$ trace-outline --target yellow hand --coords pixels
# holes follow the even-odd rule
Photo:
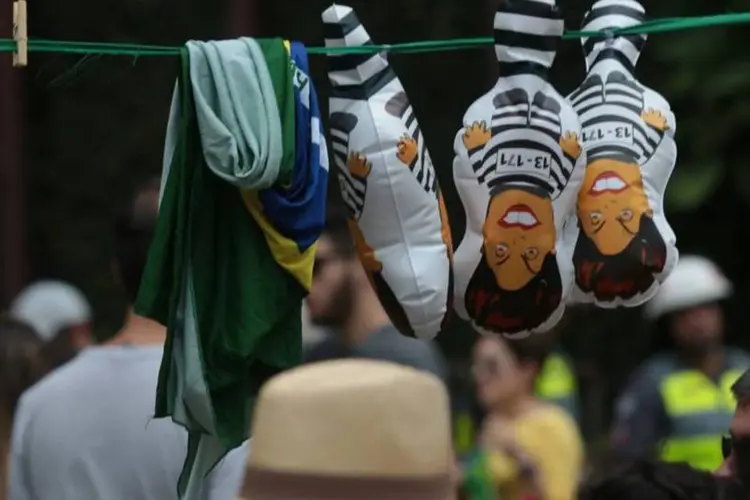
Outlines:
[[[669,127],[666,119],[661,112],[652,108],[650,108],[642,112],[641,117],[644,121],[647,124],[653,128],[660,131],[666,131]]]
[[[465,128],[463,139],[464,146],[469,150],[475,149],[483,146],[488,142],[491,137],[491,132],[487,127],[486,123],[484,121],[480,122],[475,122],[471,125]]]
[[[577,160],[581,154],[582,150],[581,145],[579,141],[576,133],[567,131],[563,135],[559,141],[560,146],[565,154]]]
[[[371,164],[364,155],[356,152],[351,152],[348,157],[347,162],[347,167],[350,173],[354,176],[363,179],[367,178],[371,170]]]
[[[418,146],[416,141],[411,136],[404,134],[399,141],[397,145],[397,156],[402,163],[408,166],[412,165],[418,156]]]

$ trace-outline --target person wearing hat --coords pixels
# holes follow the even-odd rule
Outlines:
[[[248,460],[240,497],[245,500],[455,500],[457,493],[451,438],[449,400],[446,389],[439,379],[429,373],[386,361],[359,359],[345,359],[308,364],[278,375],[267,382],[260,393],[253,420],[253,450]]]
[[[83,349],[91,344],[93,338],[92,327],[92,314],[90,305],[81,291],[67,282],[48,280],[34,283],[25,288],[14,300],[10,308],[11,316],[32,326],[45,344],[42,354],[51,369],[57,368],[67,362]]]
[[[694,254],[682,257],[655,297],[646,304],[646,316],[658,321],[672,342],[673,348],[648,360],[635,372],[628,386],[617,401],[613,439],[614,450],[626,456],[639,457],[657,454],[661,459],[672,462],[686,462],[699,469],[714,470],[722,463],[721,436],[729,428],[736,402],[730,388],[750,364],[750,356],[743,351],[723,345],[724,321],[721,301],[732,296],[732,285],[715,264],[706,258]]]

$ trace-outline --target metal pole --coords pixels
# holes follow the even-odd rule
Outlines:
[[[4,53],[0,58],[0,247],[0,308],[5,307],[22,288],[27,278],[27,263],[26,224],[23,167],[23,125],[21,81],[23,76],[22,69],[13,67],[13,55]],[[13,11],[9,2],[0,9],[0,38],[12,38]]]

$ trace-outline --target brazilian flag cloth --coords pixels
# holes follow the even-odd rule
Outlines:
[[[226,453],[249,438],[251,416],[260,386],[272,376],[301,362],[301,303],[311,284],[315,246],[324,225],[328,166],[317,98],[309,75],[305,46],[277,39],[242,39],[216,42],[188,42],[181,52],[180,71],[172,102],[165,147],[159,216],[135,311],[168,326],[157,391],[155,417],[170,417],[189,431],[188,454],[178,486],[181,499],[199,498],[203,479]]]

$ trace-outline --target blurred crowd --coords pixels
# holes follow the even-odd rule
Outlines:
[[[558,344],[561,329],[517,340],[482,336],[474,346],[471,363],[475,393],[469,401],[449,396],[447,388],[452,374],[439,349],[430,342],[404,337],[392,326],[357,259],[343,211],[332,208],[317,248],[313,285],[304,307],[305,366],[273,378],[259,398],[252,439],[221,461],[204,483],[205,499],[325,498],[312,491],[338,491],[342,498],[367,498],[362,488],[380,492],[381,498],[435,498],[499,499],[646,498],[750,498],[743,485],[750,481],[750,355],[723,344],[722,301],[732,294],[732,283],[707,258],[687,255],[644,311],[671,338],[670,348],[657,353],[635,370],[618,400],[610,440],[611,460],[587,461],[578,421],[578,400],[575,365]],[[118,334],[101,344],[94,341],[92,326],[95,313],[84,295],[70,283],[40,280],[20,292],[0,321],[0,496],[11,500],[174,499],[188,440],[183,429],[169,421],[152,419],[155,393],[166,328],[129,311]],[[160,185],[157,179],[140,188],[122,210],[113,229],[117,243],[112,276],[134,303],[156,221]],[[356,488],[342,479],[332,486],[318,477],[372,473],[401,480],[433,474],[446,480],[425,485],[363,479]],[[274,481],[269,469],[287,471],[286,481]],[[310,494],[294,493],[295,484]]]

